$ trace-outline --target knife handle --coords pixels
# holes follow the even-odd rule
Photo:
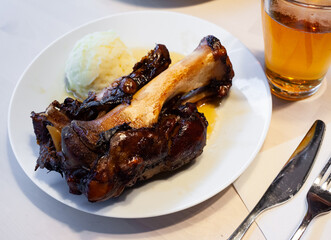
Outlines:
[[[256,218],[265,208],[263,205],[264,204],[263,201],[259,201],[259,202],[248,215],[233,233],[228,239],[229,240],[238,240],[242,239],[242,238],[248,229],[254,221]]]

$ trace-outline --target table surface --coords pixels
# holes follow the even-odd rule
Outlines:
[[[0,187],[1,191],[0,204],[1,213],[0,220],[0,235],[2,239],[160,239],[226,239],[242,221],[258,200],[307,130],[316,119],[322,119],[327,125],[331,125],[331,101],[329,85],[331,75],[329,71],[320,90],[315,96],[301,102],[289,102],[272,97],[273,109],[269,132],[260,152],[249,168],[234,183],[212,198],[198,205],[183,211],[160,217],[141,219],[119,219],[96,216],[73,209],[53,199],[37,187],[25,174],[17,162],[10,145],[7,130],[7,115],[10,98],[15,86],[24,70],[39,52],[60,36],[81,25],[95,19],[117,13],[141,10],[163,10],[183,13],[195,16],[217,24],[239,39],[263,65],[264,57],[259,0],[167,0],[59,0],[55,1],[43,0],[0,0],[0,74],[2,102],[0,104],[4,112],[1,117],[0,159]],[[305,193],[309,185],[293,201],[262,215],[250,229],[243,239],[288,239],[303,216],[305,208]],[[331,233],[331,215],[325,215],[314,221],[302,239],[327,239]],[[323,145],[311,175],[316,174],[330,155],[329,149],[331,132],[327,131]],[[308,181],[312,181],[315,176],[311,176]],[[282,157],[282,161],[277,160]]]

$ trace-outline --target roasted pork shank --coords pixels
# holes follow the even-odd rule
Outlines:
[[[95,95],[77,107],[74,100],[70,101],[67,109],[62,106],[56,106],[64,116],[58,125],[52,122],[47,114],[32,114],[38,142],[38,135],[52,135],[52,126],[61,133],[61,138],[53,141],[57,158],[56,164],[52,163],[49,168],[44,164],[43,166],[51,170],[55,170],[65,175],[70,191],[75,194],[85,194],[90,202],[100,201],[119,196],[126,187],[134,185],[138,181],[148,179],[161,172],[172,171],[190,162],[201,154],[206,143],[206,131],[208,124],[203,114],[199,113],[194,103],[208,99],[222,99],[227,95],[232,83],[233,74],[232,66],[225,49],[217,38],[213,36],[208,36],[202,39],[198,47],[189,55],[179,62],[158,74],[138,91],[134,93],[127,91],[129,98],[120,98],[120,104],[104,108],[101,100]],[[45,124],[44,132],[38,131],[38,126]],[[116,97],[117,91],[113,91],[112,97]],[[37,160],[37,167],[41,165]]]

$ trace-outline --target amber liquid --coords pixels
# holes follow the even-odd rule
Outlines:
[[[309,96],[311,92],[317,90],[331,63],[331,26],[322,27],[317,23],[311,23],[304,20],[298,20],[276,12],[271,17],[262,9],[263,24],[265,47],[265,55],[266,73],[270,82],[271,82],[273,91],[281,91],[275,94],[281,94],[283,98],[287,98],[286,93],[289,99],[291,94],[300,98],[300,95],[305,96]]]
[[[214,130],[217,118],[217,114],[216,110],[217,104],[215,103],[216,104],[208,102],[206,103],[204,103],[198,106],[198,111],[204,114],[208,122],[207,133],[207,139],[209,138],[213,131]]]

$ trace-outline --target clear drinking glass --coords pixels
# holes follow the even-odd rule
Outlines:
[[[265,71],[273,94],[281,98],[289,100],[299,100],[310,96],[318,90],[324,77],[327,72],[331,62],[331,0],[262,0],[262,18],[265,48]]]

